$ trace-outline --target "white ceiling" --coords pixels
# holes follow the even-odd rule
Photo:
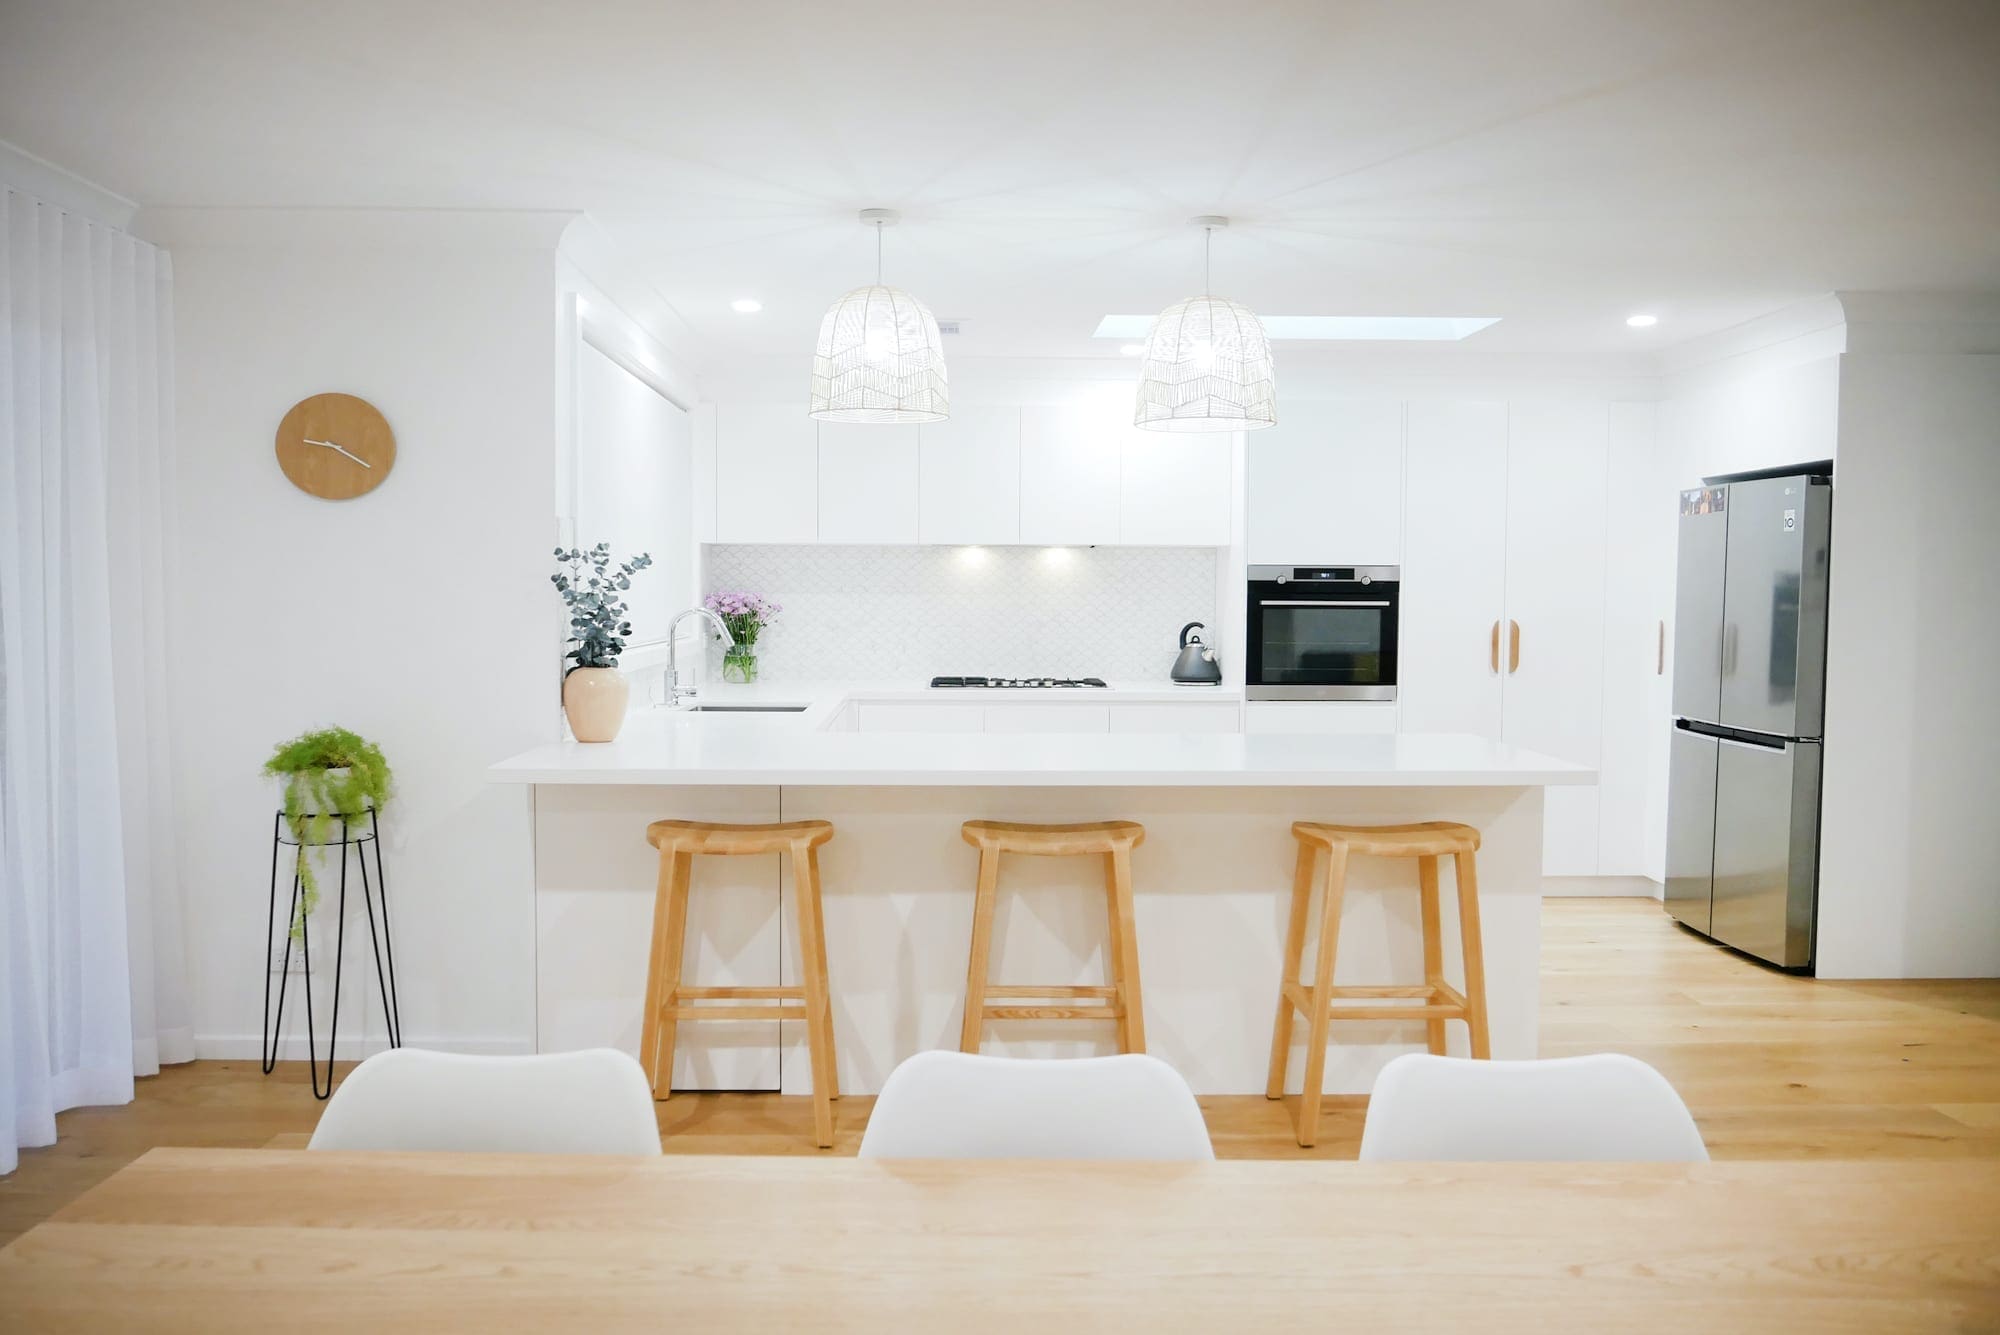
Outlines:
[[[1239,221],[1214,244],[1215,290],[1273,314],[1501,315],[1467,344],[1508,351],[1590,352],[1664,346],[1832,289],[2000,288],[2000,4],[1990,0],[1504,0],[1260,3],[1004,0],[916,5],[620,2],[558,5],[529,0],[0,0],[0,137],[143,204],[586,209],[632,255],[720,358],[801,354],[831,298],[872,276],[873,242],[852,214],[883,205],[906,215],[887,238],[887,276],[967,326],[952,355],[1117,356],[1089,335],[1103,314],[1156,309],[1199,288],[1199,244],[1184,219],[1217,211]],[[1638,309],[1662,318],[1644,334],[1623,324]],[[761,315],[730,312],[739,296],[762,299]]]

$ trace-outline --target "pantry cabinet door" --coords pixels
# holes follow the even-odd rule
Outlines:
[[[1499,402],[1412,402],[1407,407],[1408,492],[1405,509],[1398,661],[1401,728],[1406,731],[1467,733],[1497,739],[1502,731],[1508,470],[1507,406]]]
[[[1656,406],[1648,402],[1610,404],[1607,470],[1602,736],[1600,745],[1598,875],[1663,877],[1665,793],[1670,716],[1668,620],[1672,603],[1678,494],[1655,438]]]
[[[861,425],[829,422],[819,424],[818,467],[818,541],[831,543],[914,544],[919,540],[919,428],[915,425]]]
[[[1083,406],[1034,406],[1022,408],[1020,512],[1020,541],[1040,545],[1107,545],[1119,542],[1120,496],[1123,444],[1133,428],[1108,404]]]
[[[1163,433],[1128,427],[1122,448],[1119,543],[1130,546],[1227,546],[1230,539],[1232,433],[1194,434]]]
[[[1246,539],[1250,563],[1292,565],[1400,564],[1404,547],[1404,405],[1397,400],[1283,401],[1277,425],[1247,434],[1245,447]]]
[[[1020,542],[1021,456],[1021,410],[1017,408],[959,407],[949,420],[920,427],[920,540],[927,544],[999,545]]]
[[[716,412],[716,541],[730,543],[789,543],[818,541],[819,489],[818,426],[801,405],[721,404]]]
[[[1502,737],[1507,742],[1595,768],[1600,764],[1604,665],[1608,405],[1603,402],[1515,402],[1509,407],[1506,569],[1508,627],[1501,646],[1506,666]],[[1593,785],[1550,788],[1545,799],[1544,872],[1548,875],[1597,875],[1598,787]]]

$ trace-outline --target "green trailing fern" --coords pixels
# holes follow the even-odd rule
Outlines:
[[[308,849],[326,844],[343,816],[352,823],[372,807],[379,812],[390,797],[393,774],[379,747],[345,728],[336,727],[309,732],[278,746],[264,765],[264,773],[283,781],[283,816],[297,846],[295,868],[303,893],[289,930],[295,938],[302,934],[305,919],[317,905],[319,887]]]

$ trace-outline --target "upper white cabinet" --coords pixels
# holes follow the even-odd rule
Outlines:
[[[1120,397],[1087,404],[1020,408],[964,406],[947,422],[922,426],[866,426],[813,422],[800,407],[724,404],[715,408],[713,458],[717,542],[1226,546],[1232,533],[1231,436],[1142,432],[1131,425],[1129,405]]]
[[[892,544],[917,542],[919,535],[919,428],[915,425],[860,425],[828,422],[818,424],[818,540],[822,542]]]
[[[1395,399],[1281,403],[1278,424],[1246,435],[1246,536],[1251,564],[1400,564],[1403,552],[1404,405]]]
[[[818,423],[807,416],[802,405],[719,404],[716,419],[717,541],[739,543],[809,542],[818,539],[819,497]]]
[[[1021,413],[1020,541],[1032,544],[1063,545],[1115,544],[1120,541],[1120,497],[1124,442],[1135,429],[1107,406],[1025,407]]]
[[[1231,433],[1164,433],[1127,427],[1122,449],[1118,540],[1124,545],[1227,545],[1230,538],[1231,504]]]
[[[920,516],[918,541],[935,544],[1008,544],[1020,541],[1021,411],[1017,408],[959,407],[948,421],[920,427]]]

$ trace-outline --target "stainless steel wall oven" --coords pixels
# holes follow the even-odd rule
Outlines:
[[[1387,701],[1396,699],[1400,568],[1395,566],[1251,566],[1249,570],[1246,634],[1246,694],[1252,700],[1352,700]]]

